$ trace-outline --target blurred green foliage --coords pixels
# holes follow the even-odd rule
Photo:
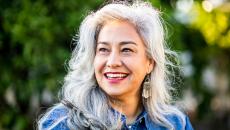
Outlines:
[[[192,22],[192,27],[199,30],[203,35],[205,39],[208,44],[213,45],[215,44],[223,48],[229,48],[230,46],[230,36],[229,25],[230,21],[229,16],[229,12],[226,12],[220,9],[223,7],[220,7],[212,12],[213,13],[206,12],[202,7],[202,5],[197,2],[196,2],[192,13],[198,15],[195,19],[193,23]]]
[[[35,128],[38,117],[41,113],[44,110],[57,100],[58,91],[62,87],[63,78],[66,73],[65,69],[65,65],[70,57],[70,53],[74,46],[71,43],[71,39],[78,31],[79,24],[87,13],[100,7],[104,0],[70,0],[66,1],[60,0],[53,1],[49,0],[15,0],[7,1],[0,0],[0,66],[0,103],[0,130],[22,130]],[[187,18],[183,16],[182,20],[188,19],[188,22],[182,22],[176,18],[178,1],[174,0],[151,0],[152,4],[158,8],[163,14],[168,31],[170,47],[182,54],[188,54],[192,58],[186,62],[182,59],[182,67],[190,66],[191,71],[188,75],[182,73],[183,83],[180,87],[176,87],[179,91],[178,95],[181,95],[181,99],[186,96],[185,91],[190,89],[197,103],[194,111],[189,111],[190,118],[196,129],[230,129],[230,124],[225,120],[230,120],[229,113],[230,109],[228,106],[220,105],[219,94],[224,99],[228,99],[230,94],[229,84],[230,78],[230,60],[230,28],[230,9],[225,7],[225,10],[221,7],[215,9],[211,12],[206,12],[202,7],[202,1],[198,1],[194,2],[192,9],[186,14]],[[205,84],[203,80],[207,80],[204,75],[209,68],[214,72],[215,80],[212,85]],[[194,19],[189,21],[190,17]]]
[[[53,1],[49,0],[12,0],[10,1],[1,1],[0,18],[1,25],[0,26],[0,45],[1,57],[0,61],[1,67],[1,81],[0,96],[1,94],[0,103],[1,101],[0,110],[0,129],[14,129],[16,130],[31,129],[37,115],[38,107],[34,112],[34,107],[36,106],[36,102],[42,103],[41,99],[44,89],[57,95],[57,91],[61,86],[65,72],[64,66],[65,62],[69,59],[71,50],[72,49],[70,44],[72,36],[77,32],[77,29],[86,12],[99,6],[102,1],[98,0],[79,1],[73,0],[64,1],[60,0]],[[12,99],[7,100],[6,98],[8,94]],[[43,105],[51,105],[49,104],[40,104]]]

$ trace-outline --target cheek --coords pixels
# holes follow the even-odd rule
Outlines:
[[[124,60],[123,61],[125,65],[129,68],[131,69],[129,70],[135,71],[136,69],[136,71],[140,70],[145,73],[146,71],[147,65],[148,67],[148,62],[144,57],[140,56],[138,57],[137,57],[129,59],[128,58]]]
[[[96,75],[97,75],[101,72],[102,72],[104,65],[104,61],[100,58],[99,57],[95,57],[94,62],[94,70]]]
[[[97,82],[99,82],[100,77],[99,72],[99,64],[97,58],[95,56],[94,63],[94,74]]]

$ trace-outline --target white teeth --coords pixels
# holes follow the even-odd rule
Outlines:
[[[107,74],[105,75],[109,78],[123,78],[127,76],[127,74]]]

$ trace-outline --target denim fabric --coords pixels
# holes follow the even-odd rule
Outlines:
[[[49,112],[46,119],[42,122],[41,123],[41,130],[70,130],[67,125],[68,111],[64,106],[60,105],[59,105]],[[166,130],[168,129],[151,121],[149,117],[148,116],[146,111],[143,111],[137,118],[135,122],[129,125],[126,125],[126,118],[123,114],[121,118],[121,119],[123,123],[122,130]],[[181,120],[177,115],[169,115],[171,116],[166,116],[166,117],[170,123],[172,123],[175,128],[175,130],[193,130],[193,129],[188,117],[185,114],[185,120],[186,122],[185,126],[182,125]]]

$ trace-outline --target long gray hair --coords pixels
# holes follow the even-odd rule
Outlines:
[[[181,121],[185,124],[184,118],[182,113],[174,107],[170,105],[171,99],[170,92],[172,88],[169,83],[167,66],[174,66],[167,58],[166,55],[171,55],[175,53],[166,48],[165,43],[165,35],[163,26],[159,11],[152,7],[150,3],[137,1],[130,4],[120,3],[111,3],[106,5],[97,11],[89,14],[84,20],[80,26],[79,35],[74,38],[76,46],[72,54],[71,60],[69,62],[69,71],[65,78],[65,80],[62,91],[62,99],[72,104],[70,111],[70,117],[68,120],[68,126],[73,129],[85,129],[89,128],[94,129],[116,129],[118,125],[119,116],[114,115],[108,102],[108,98],[104,92],[98,86],[94,74],[93,60],[94,61],[97,36],[104,23],[113,20],[124,20],[133,24],[142,38],[145,44],[148,57],[154,61],[155,65],[153,70],[150,75],[151,75],[150,81],[151,85],[151,96],[143,101],[143,105],[151,120],[156,123],[171,129],[175,129],[171,123],[166,119],[166,115],[175,114],[181,117]]]

